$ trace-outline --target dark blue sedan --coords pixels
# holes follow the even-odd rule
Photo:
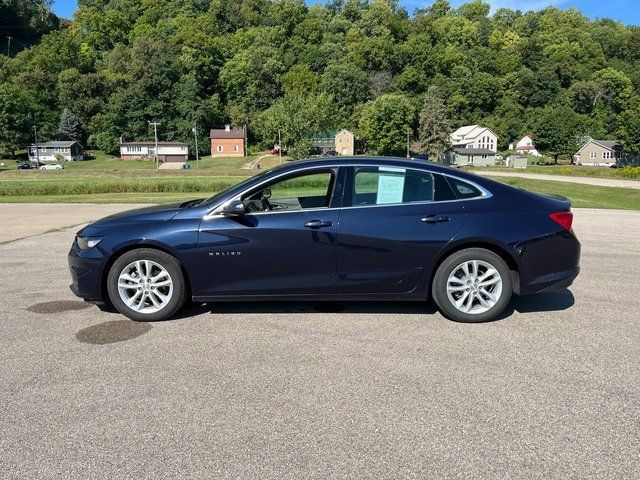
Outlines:
[[[448,318],[474,323],[493,319],[505,309],[513,293],[521,295],[570,285],[579,272],[580,244],[573,233],[569,199],[529,193],[476,175],[419,160],[380,158],[333,158],[289,163],[251,178],[211,198],[135,210],[107,217],[79,231],[69,254],[73,293],[89,301],[110,302],[123,314],[134,320],[147,321],[167,319],[177,312],[188,299],[198,302],[292,300],[433,300]]]

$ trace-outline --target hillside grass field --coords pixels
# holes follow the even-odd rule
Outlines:
[[[0,167],[0,203],[160,203],[208,197],[247,177],[277,165],[280,159],[276,156],[268,156],[260,160],[261,169],[242,169],[243,165],[256,160],[265,153],[248,157],[226,157],[216,158],[206,157],[200,160],[200,169],[195,170],[195,161],[189,162],[192,167],[188,170],[156,170],[154,162],[147,160],[124,160],[98,152],[91,152],[89,160],[65,163],[65,170],[16,170],[16,162],[4,161],[5,167]],[[514,177],[492,177],[496,180],[535,192],[561,194],[571,199],[574,207],[640,210],[640,190],[586,185],[564,182],[527,179],[517,176],[522,171],[493,166],[498,171],[514,171]],[[537,166],[528,168],[526,172],[562,174],[569,175],[564,169],[575,169],[570,175],[583,176],[605,176],[610,179],[617,169],[571,166]],[[305,188],[297,188],[291,193],[304,192]]]

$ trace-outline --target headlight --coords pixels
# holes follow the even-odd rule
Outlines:
[[[78,236],[76,240],[77,243],[81,250],[92,248],[99,244],[103,239],[105,237],[86,237]]]

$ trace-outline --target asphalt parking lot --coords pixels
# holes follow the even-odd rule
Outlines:
[[[582,274],[570,290],[514,299],[506,318],[483,325],[456,324],[443,318],[430,304],[375,303],[338,305],[297,303],[212,305],[187,311],[172,321],[138,324],[75,299],[68,289],[66,254],[75,229],[39,235],[0,246],[0,469],[3,478],[336,478],[638,478],[640,461],[640,212],[593,210],[576,210],[575,229],[583,245]]]

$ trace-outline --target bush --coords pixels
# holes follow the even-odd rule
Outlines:
[[[640,167],[636,167],[626,166],[623,168],[618,170],[618,175],[619,175],[625,178],[631,179],[635,179],[640,177]]]
[[[0,196],[62,195],[74,195],[120,193],[154,193],[175,192],[184,193],[207,192],[216,192],[226,188],[236,181],[231,179],[229,181],[213,180],[205,178],[195,179],[145,180],[122,180],[118,179],[94,181],[59,181],[17,182],[0,182]]]

